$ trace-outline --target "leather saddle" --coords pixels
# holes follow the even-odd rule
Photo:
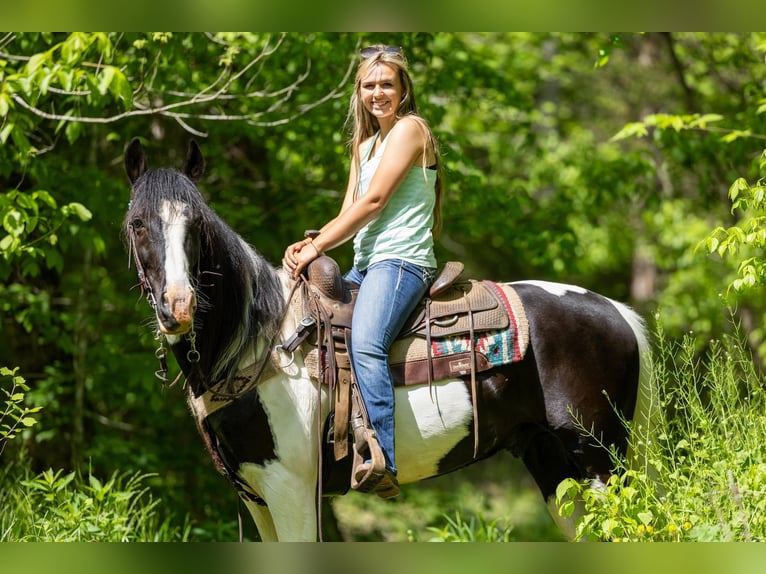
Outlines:
[[[427,383],[451,377],[470,376],[474,398],[476,394],[476,373],[493,367],[483,354],[475,350],[473,343],[476,334],[507,329],[510,322],[509,313],[492,288],[483,282],[463,279],[464,264],[458,262],[446,262],[425,297],[407,320],[391,350],[389,361],[396,386]],[[308,265],[300,305],[302,317],[297,330],[282,346],[287,352],[292,351],[305,341],[317,345],[304,355],[307,368],[329,387],[334,403],[325,433],[327,445],[331,445],[335,461],[349,460],[349,429],[354,435],[353,469],[363,460],[372,458],[374,467],[380,470],[383,460],[368,421],[365,408],[354,379],[349,356],[353,310],[359,286],[344,280],[337,262],[327,255],[322,255]],[[445,341],[455,337],[462,337],[471,343],[466,350],[441,357],[432,356],[431,349],[434,341]],[[345,492],[342,486],[348,484],[347,468],[341,473],[340,481],[326,474],[333,465],[326,465],[323,482],[332,489],[333,482],[341,486],[334,491]],[[351,487],[364,492],[351,476]]]
[[[451,261],[446,263],[432,284],[427,294],[405,323],[392,350],[391,363],[395,365],[402,360],[400,343],[415,337],[426,338],[445,338],[467,334],[472,331],[481,332],[504,329],[509,326],[509,315],[493,290],[482,282],[462,279],[464,263]],[[350,329],[358,286],[343,280],[338,263],[327,255],[322,255],[310,263],[307,271],[309,290],[318,301],[323,317],[314,317],[318,321],[329,321],[334,340],[344,343],[346,331]],[[418,384],[424,381],[395,376],[395,384]]]

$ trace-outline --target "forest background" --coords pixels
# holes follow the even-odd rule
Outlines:
[[[762,250],[766,237],[762,220],[766,91],[766,35],[754,33],[675,33],[632,34],[540,33],[245,34],[167,33],[4,33],[0,35],[0,365],[6,368],[3,384],[22,379],[29,390],[10,394],[31,410],[18,418],[19,435],[0,449],[5,482],[16,483],[20,472],[32,490],[46,470],[49,488],[64,476],[86,476],[95,491],[117,473],[139,473],[159,503],[157,514],[195,540],[236,539],[236,501],[228,483],[216,474],[198,437],[179,388],[164,389],[153,374],[157,367],[148,308],[139,298],[120,228],[129,195],[121,155],[130,138],[143,137],[152,165],[180,165],[189,137],[201,143],[208,167],[200,187],[214,209],[275,265],[286,245],[334,215],[340,206],[348,167],[346,113],[359,47],[378,42],[403,46],[411,64],[421,111],[438,133],[446,168],[443,232],[436,247],[439,260],[464,260],[468,276],[499,280],[542,279],[575,283],[629,303],[672,340],[691,336],[697,353],[736,328],[760,370],[766,358]],[[336,535],[349,539],[418,539],[445,514],[505,515],[519,539],[557,539],[544,510],[520,464],[508,456],[439,480],[406,488],[400,500],[384,506],[354,494],[334,502]],[[350,245],[332,252],[344,268],[350,263]]]

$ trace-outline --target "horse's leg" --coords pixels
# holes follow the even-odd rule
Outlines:
[[[570,540],[575,540],[575,527],[577,519],[583,514],[582,504],[575,501],[575,512],[569,517],[560,516],[556,502],[556,489],[559,483],[567,478],[578,478],[583,476],[583,471],[574,464],[567,450],[577,450],[577,437],[568,435],[564,439],[549,429],[527,427],[526,443],[521,455],[526,467],[534,479],[553,519],[564,535]]]
[[[308,469],[303,469],[304,473],[295,473],[279,462],[271,462],[265,466],[246,464],[241,465],[239,474],[247,483],[260,485],[259,493],[269,506],[267,512],[270,519],[270,532],[274,540],[314,542],[317,538],[316,475]],[[257,517],[253,515],[257,525]]]
[[[268,507],[263,504],[259,504],[251,501],[243,501],[254,521],[260,537],[263,542],[274,542],[278,540],[272,517]]]

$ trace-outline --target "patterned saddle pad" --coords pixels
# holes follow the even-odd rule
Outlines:
[[[457,310],[449,322],[455,325],[449,329],[439,326],[439,318],[431,331],[430,352],[424,330],[417,331],[395,341],[390,353],[390,363],[396,386],[421,384],[429,380],[428,365],[429,355],[433,364],[432,381],[470,374],[471,364],[470,350],[471,346],[469,323],[467,309]],[[487,281],[471,282],[472,288],[480,291],[477,298],[488,301],[478,306],[471,305],[475,315],[474,328],[474,340],[477,372],[522,360],[529,343],[529,330],[525,311],[516,291],[509,285]],[[486,328],[498,325],[505,325],[500,328]],[[495,305],[490,304],[489,299],[494,301]]]

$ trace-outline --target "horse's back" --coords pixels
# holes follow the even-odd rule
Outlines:
[[[593,345],[598,339],[618,337],[628,347],[644,346],[643,320],[627,306],[597,293],[578,286],[542,281],[518,281],[511,284],[519,295],[530,321],[534,323],[534,330],[540,333],[546,325],[557,324],[560,336],[571,337],[585,335],[585,339],[581,341],[582,346]]]

